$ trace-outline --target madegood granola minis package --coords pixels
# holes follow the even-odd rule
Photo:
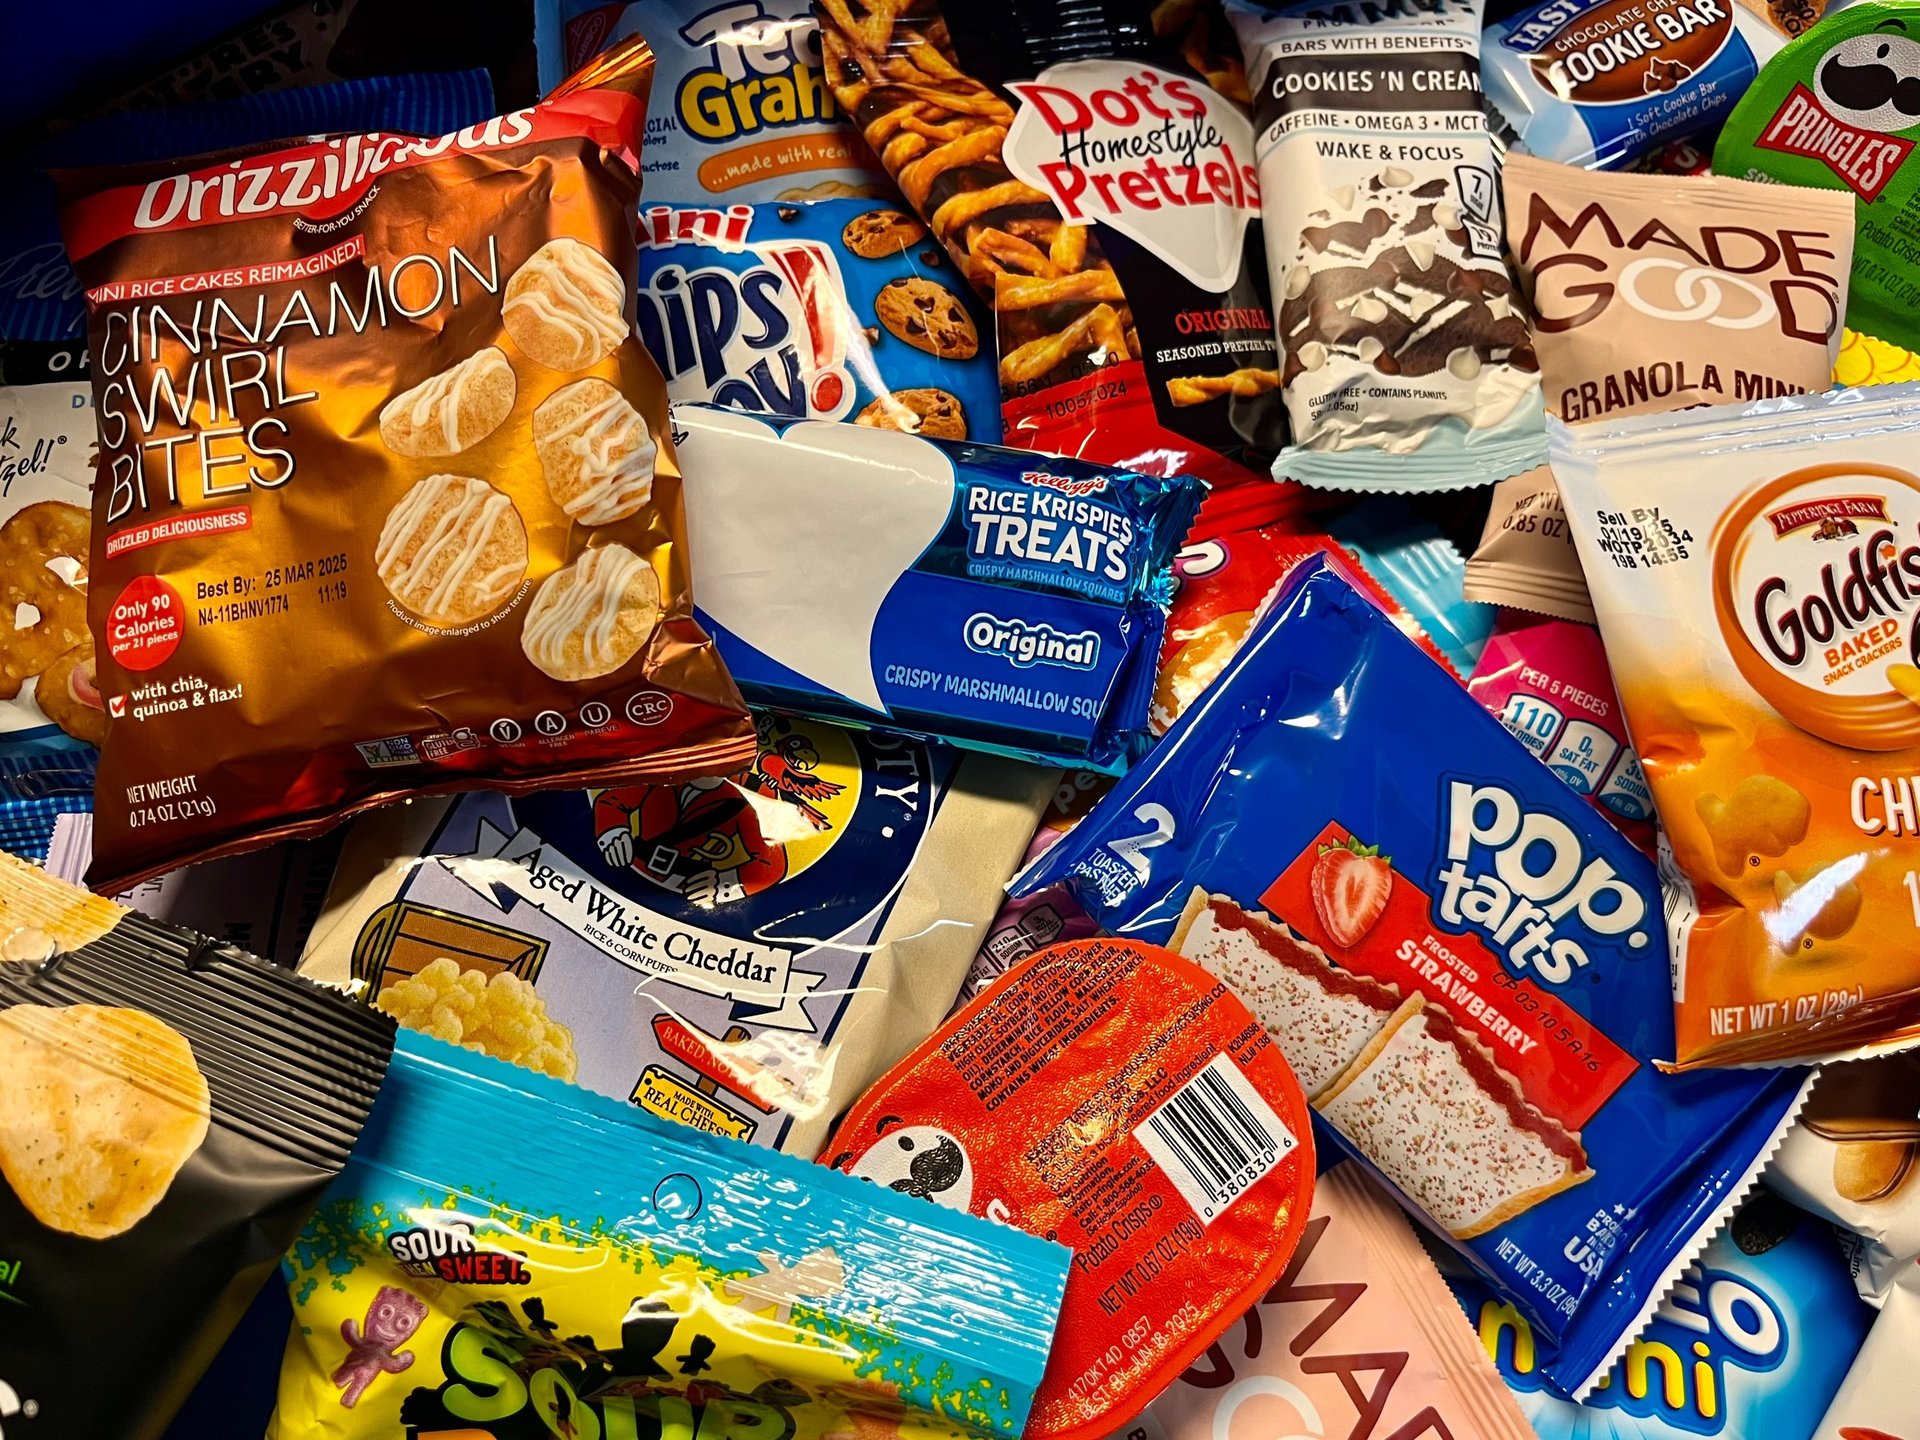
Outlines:
[[[234,159],[64,176],[66,241],[92,308],[90,348],[100,439],[88,600],[106,716],[92,884],[110,889],[184,862],[326,827],[356,809],[424,791],[723,775],[751,757],[752,729],[722,666],[692,617],[679,481],[659,374],[633,331],[631,215],[651,56],[638,40],[611,53],[543,104],[430,140],[357,134]]]

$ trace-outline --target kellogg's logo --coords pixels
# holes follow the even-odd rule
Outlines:
[[[1205,290],[1222,291],[1239,275],[1246,223],[1259,215],[1260,193],[1254,163],[1252,125],[1245,113],[1201,82],[1142,65],[1103,59],[1053,66],[1033,81],[1008,85],[1021,104],[1003,147],[1004,161],[1014,176],[1050,196],[1068,224],[1110,224]]]
[[[758,413],[800,418],[839,419],[852,408],[856,388],[846,358],[844,287],[833,251],[821,242],[800,239],[749,243],[754,208],[736,204],[724,210],[654,206],[640,215],[641,275],[637,312],[644,343],[660,364],[673,399],[708,402]]]
[[[1730,0],[1603,0],[1591,6],[1569,3],[1554,5],[1505,38],[1509,47],[1531,52],[1530,68],[1540,86],[1560,98],[1581,105],[1628,104],[1673,91],[1714,61],[1734,31]]]
[[[1521,798],[1497,784],[1453,779],[1448,782],[1446,848],[1435,877],[1440,887],[1436,909],[1441,922],[1461,930],[1476,929],[1513,970],[1555,985],[1565,984],[1591,962],[1580,932],[1607,940],[1623,936],[1630,949],[1649,945],[1647,899],[1602,856],[1588,854],[1578,832],[1554,813],[1526,808]]]
[[[1077,498],[1104,493],[1109,487],[1109,479],[1105,476],[1074,478],[1056,475],[1045,471],[1025,471],[1020,477],[1022,483],[1054,490],[1067,496]]]
[[[1711,563],[1716,614],[1723,640],[1742,675],[1767,703],[1805,731],[1849,748],[1886,751],[1920,743],[1920,708],[1890,684],[1890,667],[1916,662],[1915,616],[1920,613],[1920,478],[1894,468],[1860,464],[1816,466],[1776,478],[1747,494],[1715,527]]]

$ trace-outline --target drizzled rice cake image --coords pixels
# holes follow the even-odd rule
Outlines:
[[[1402,998],[1395,987],[1341,969],[1277,921],[1195,888],[1169,946],[1228,984],[1271,1033],[1317,1110],[1413,1200],[1458,1239],[1481,1235],[1591,1175],[1579,1137],[1527,1102],[1516,1080],[1500,1068],[1491,1051],[1457,1025],[1445,1009],[1417,994]]]
[[[637,655],[661,620],[661,591],[656,573],[644,559],[622,545],[610,544],[589,549],[574,563],[555,572],[541,586],[528,608],[522,633],[522,650],[533,665],[556,680],[574,683],[615,672]]]
[[[590,377],[561,387],[537,407],[532,418],[535,447],[551,497],[569,517],[587,526],[607,525],[634,516],[651,498],[658,449],[643,417],[614,386],[604,380]]]
[[[507,494],[476,478],[442,474],[424,478],[412,486],[388,514],[378,537],[375,556],[377,574],[396,602],[423,619],[440,626],[464,625],[494,611],[517,590],[529,564],[527,534],[520,514]]]
[[[406,458],[447,457],[481,442],[504,422],[514,407],[518,388],[514,371],[503,350],[489,346],[399,394],[382,409],[379,422],[382,439],[392,453]]]
[[[1337,969],[1320,950],[1301,941],[1288,927],[1195,887],[1169,947],[1228,984],[1266,1026],[1311,1100],[1334,1082],[1397,1012],[1402,998],[1395,987]]]
[[[625,287],[617,270],[593,248],[572,238],[559,238],[542,245],[508,280],[501,315],[503,326],[519,349],[534,362],[555,370],[576,371],[590,367],[609,355],[628,335]]]

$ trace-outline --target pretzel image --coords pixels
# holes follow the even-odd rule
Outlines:
[[[1272,391],[1278,387],[1280,378],[1276,369],[1242,368],[1226,375],[1210,376],[1175,377],[1166,381],[1169,399],[1177,406],[1197,405],[1227,395],[1249,397]]]

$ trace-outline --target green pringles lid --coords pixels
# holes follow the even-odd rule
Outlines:
[[[1759,73],[1723,127],[1712,157],[1715,174],[1854,192],[1858,226],[1846,317],[1848,328],[1912,349],[1920,346],[1920,158],[1913,155],[1920,138],[1920,0],[1864,0],[1825,18],[1784,47]]]

